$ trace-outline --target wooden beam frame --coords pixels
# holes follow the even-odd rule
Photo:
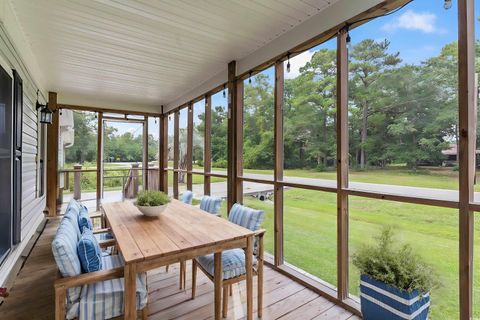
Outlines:
[[[52,124],[47,126],[47,167],[46,178],[47,182],[46,195],[46,205],[48,209],[48,214],[51,218],[57,215],[58,180],[58,159],[59,137],[59,115],[57,103],[57,92],[48,92],[48,107],[54,112],[52,116]]]
[[[227,149],[228,154],[227,183],[227,212],[229,212],[233,204],[237,202],[237,194],[236,190],[237,182],[237,170],[238,160],[236,152],[236,140],[238,124],[237,121],[237,101],[236,97],[237,93],[236,68],[236,62],[233,61],[228,64],[228,126]]]
[[[159,138],[160,147],[159,158],[159,177],[160,181],[159,186],[160,190],[168,194],[168,170],[167,172],[168,164],[168,115],[164,114],[160,116],[160,122],[159,131],[160,129]]]
[[[278,181],[283,181],[284,159],[283,123],[284,89],[284,65],[283,61],[277,61],[275,64],[274,102],[274,261],[277,266],[284,264],[284,249],[283,226],[284,215],[283,208],[283,185],[279,184]]]
[[[173,175],[173,195],[175,199],[179,199],[179,174],[177,170],[179,169],[179,121],[180,113],[177,109],[174,114],[174,161],[173,166],[174,170]]]
[[[142,178],[143,190],[147,190],[148,188],[148,162],[149,164],[148,157],[149,152],[148,139],[148,133],[149,129],[148,122],[148,116],[145,116],[145,119],[143,123],[143,143],[142,170]]]
[[[348,203],[348,193],[345,191],[348,187],[348,175],[349,161],[348,151],[349,146],[348,129],[348,69],[347,32],[342,30],[337,37],[337,84],[336,88],[337,92],[336,126],[337,148],[337,281],[338,299],[341,300],[348,298],[348,261],[349,257],[348,248],[348,222],[349,218]]]
[[[244,105],[244,82],[241,80],[237,80],[236,87],[236,112],[235,110],[236,116],[235,144],[236,152],[235,150],[236,158],[236,184],[235,188],[236,196],[236,203],[243,203],[243,181],[239,177],[243,176],[243,135],[244,123],[243,119]]]
[[[187,183],[187,189],[191,191],[193,184],[193,177],[191,172],[193,168],[193,124],[194,126],[193,119],[193,104],[189,103],[187,111],[187,142],[186,151]]]
[[[94,112],[111,113],[116,113],[126,115],[134,115],[145,116],[158,117],[161,113],[135,111],[133,110],[125,110],[112,108],[108,108],[91,106],[74,105],[68,104],[58,104],[58,108],[61,109],[77,110]]]
[[[104,121],[103,116],[103,112],[98,112],[97,119],[97,154],[96,165],[97,169],[96,190],[96,210],[99,211],[101,204],[101,200],[103,193],[103,182],[102,184],[103,178],[103,147],[104,137],[103,127]]]
[[[474,199],[475,155],[476,126],[475,83],[475,46],[474,25],[475,21],[474,10],[474,0],[458,0],[458,68],[459,86],[458,90],[459,104],[459,130],[460,134],[459,147],[459,288],[460,310],[460,319],[471,319],[472,315],[473,276],[474,212],[470,210],[469,205]]]
[[[211,179],[210,175],[208,175],[211,171],[211,161],[212,157],[211,144],[211,120],[212,122],[211,104],[212,102],[211,95],[206,95],[205,98],[205,115],[204,113],[205,118],[204,123],[205,123],[204,128],[204,175],[204,195],[211,195]]]

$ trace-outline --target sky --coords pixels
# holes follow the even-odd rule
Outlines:
[[[444,0],[415,0],[393,14],[369,21],[350,31],[352,46],[368,38],[380,41],[386,39],[390,41],[390,53],[400,52],[400,57],[405,64],[418,64],[430,57],[438,55],[444,45],[456,41],[458,37],[457,12],[457,0],[453,0],[453,6],[448,10],[443,9]],[[316,51],[322,48],[336,49],[336,38],[324,43],[290,59],[291,69],[289,73],[285,72],[285,79],[292,79],[299,75],[299,69],[307,63]],[[220,91],[212,97],[212,106],[220,105],[226,108],[227,100]],[[199,123],[198,114],[203,111],[203,104],[199,109],[195,107],[202,105],[203,101],[196,104],[194,108],[194,122]],[[187,119],[187,113],[183,111],[180,115],[180,128],[186,127]],[[119,133],[136,130],[133,126],[124,125],[118,125]],[[480,18],[480,0],[475,0],[475,16]],[[273,86],[273,67],[262,72],[268,74]],[[169,134],[173,134],[173,115],[168,128]],[[158,123],[152,133],[158,139]],[[477,19],[475,29],[480,35],[480,24]],[[141,133],[141,129],[136,131]]]

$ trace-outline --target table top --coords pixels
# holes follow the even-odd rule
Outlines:
[[[102,205],[103,209],[119,248],[126,263],[177,254],[182,252],[224,243],[230,241],[245,238],[254,234],[252,231],[194,207],[173,199],[159,217],[146,217],[129,201],[110,203]]]

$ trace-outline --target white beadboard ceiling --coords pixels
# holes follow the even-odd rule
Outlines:
[[[58,0],[10,0],[28,42],[45,78],[47,90],[58,92],[60,103],[79,104],[156,111],[160,111],[160,105],[166,105],[225,69],[229,61],[242,59],[334,4],[337,0],[166,0],[159,1],[147,0],[80,0],[76,1]]]

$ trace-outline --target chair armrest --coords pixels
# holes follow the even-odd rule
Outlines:
[[[99,246],[102,248],[107,248],[113,246],[117,245],[116,244],[116,240],[114,239],[107,239],[109,240],[105,240],[99,241]]]
[[[259,263],[263,263],[264,251],[264,235],[266,231],[265,229],[260,229],[256,231],[255,232],[255,237],[258,238],[257,251],[257,255],[256,253],[257,259],[261,262]]]
[[[111,229],[109,228],[103,228],[99,229],[95,229],[93,230],[93,234],[106,233],[111,231]]]
[[[102,212],[100,211],[96,211],[98,212],[94,212],[90,214],[89,215],[90,218],[103,218],[104,216]]]
[[[121,267],[116,268],[81,274],[77,276],[70,277],[57,279],[54,284],[55,289],[63,288],[66,289],[92,283],[108,280],[124,277],[124,269],[125,268]]]

